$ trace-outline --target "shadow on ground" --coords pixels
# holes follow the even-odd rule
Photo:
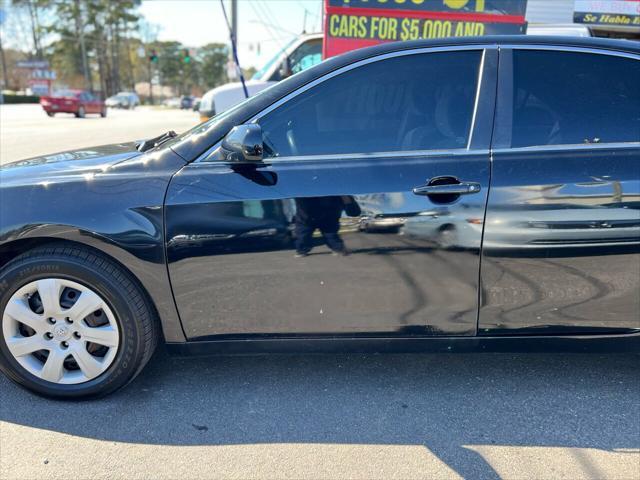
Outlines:
[[[640,443],[640,355],[532,354],[477,354],[345,355],[173,358],[160,350],[137,380],[125,389],[102,400],[83,402],[80,408],[67,408],[72,404],[41,399],[0,378],[1,405],[0,421],[109,441],[170,445],[213,445],[277,443],[389,444],[424,445],[463,477],[497,478],[497,472],[479,455],[463,445],[548,446],[604,449],[639,449]]]

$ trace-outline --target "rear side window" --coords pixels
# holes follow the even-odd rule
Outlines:
[[[513,50],[514,89],[513,94],[511,143],[513,147],[570,144],[628,142],[640,142],[640,60],[610,55],[569,52]]]
[[[480,50],[407,55],[369,63],[333,77],[302,93],[260,119],[265,141],[265,155],[270,156],[284,156],[363,153],[466,148],[472,121],[481,55]]]

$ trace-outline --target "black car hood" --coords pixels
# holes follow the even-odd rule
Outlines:
[[[86,148],[27,159],[2,165],[0,169],[0,188],[7,188],[26,185],[48,185],[54,183],[82,180],[97,180],[115,175],[143,176],[148,175],[171,175],[187,162],[168,148],[155,149],[144,153],[137,150],[135,142],[130,142]]]
[[[76,173],[91,171],[98,171],[142,154],[136,150],[136,144],[132,142],[92,147],[26,159],[2,165],[0,169],[4,178],[10,178],[18,176],[27,175],[31,177],[38,176],[54,175],[67,172]]]

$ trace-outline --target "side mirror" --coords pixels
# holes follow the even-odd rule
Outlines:
[[[262,130],[260,125],[252,123],[233,127],[230,132],[226,135],[221,144],[224,156],[226,161],[238,163],[260,163],[263,159],[263,143]]]
[[[283,61],[279,69],[279,75],[281,80],[287,78],[292,74],[291,70],[290,61],[289,57],[286,57]]]

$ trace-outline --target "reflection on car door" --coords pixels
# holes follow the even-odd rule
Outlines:
[[[482,302],[479,324],[479,333],[489,335],[509,333],[542,334],[617,332],[640,328],[640,95],[640,58],[608,52],[560,51],[528,47],[501,51],[498,105],[493,157],[492,181],[485,226],[482,268]]]
[[[185,167],[171,181],[166,200],[167,249],[171,282],[187,338],[202,339],[216,335],[270,334],[307,335],[475,335],[477,326],[479,254],[489,179],[489,147],[494,106],[498,51],[473,48],[460,51],[398,53],[329,75],[258,116],[265,142],[265,162],[260,167],[229,165],[203,158]]]

